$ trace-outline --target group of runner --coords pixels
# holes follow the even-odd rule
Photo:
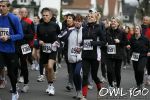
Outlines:
[[[90,75],[96,85],[97,89],[97,93],[100,91],[107,79],[108,81],[108,88],[111,89],[116,88],[120,88],[121,78],[121,67],[126,68],[127,64],[134,67],[133,68],[136,82],[137,90],[144,88],[144,84],[150,85],[150,45],[150,16],[144,16],[142,25],[138,24],[130,26],[123,27],[120,19],[116,17],[109,18],[101,18],[101,13],[97,11],[90,10],[86,17],[84,17],[78,14],[75,15],[70,12],[63,13],[64,19],[61,25],[56,19],[57,16],[53,13],[53,10],[47,7],[43,8],[41,11],[42,18],[40,20],[39,16],[35,16],[33,22],[28,16],[28,10],[25,8],[13,8],[12,12],[10,12],[10,3],[6,0],[2,0],[0,3],[0,66],[0,88],[5,88],[6,82],[5,71],[8,74],[12,88],[10,91],[12,94],[12,100],[18,100],[19,96],[18,89],[18,82],[25,83],[20,91],[26,93],[29,89],[29,73],[28,68],[30,64],[32,69],[39,70],[39,76],[37,80],[39,82],[43,82],[46,77],[48,85],[47,84],[46,93],[51,96],[55,95],[55,88],[54,81],[56,78],[56,72],[58,67],[61,67],[61,59],[64,57],[66,63],[68,75],[68,81],[66,89],[70,91],[75,87],[76,93],[73,98],[81,100],[87,100],[88,88],[90,81]],[[99,78],[98,73],[100,64],[101,66],[102,77]],[[146,78],[146,82],[144,82],[144,78],[145,68],[147,73]]]

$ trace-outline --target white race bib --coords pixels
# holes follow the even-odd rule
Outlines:
[[[77,56],[76,55],[81,53],[82,52],[78,52],[77,49],[79,47],[76,47],[71,49],[71,54],[69,55],[73,56]]]
[[[46,43],[43,47],[43,52],[47,53],[51,53],[52,49],[52,44],[50,43]]]
[[[10,35],[9,32],[9,28],[0,28],[0,36],[9,35]]]
[[[136,61],[140,60],[139,59],[140,53],[133,52],[132,55],[131,60]]]
[[[22,54],[26,54],[31,53],[31,49],[29,45],[30,44],[23,44],[25,45],[21,45]]]
[[[85,41],[84,39],[83,46],[83,50],[93,50],[93,46],[91,46],[91,41],[94,41],[91,39],[86,39]]]
[[[107,48],[107,54],[116,54],[116,45],[108,45]]]

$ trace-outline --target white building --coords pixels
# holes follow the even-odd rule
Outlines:
[[[29,13],[29,16],[31,19],[35,16],[33,15],[38,15],[38,13],[40,5],[40,0],[11,0],[13,1],[12,4],[13,7],[18,8],[24,7],[28,9]]]
[[[61,0],[12,0],[15,1],[17,3],[16,7],[23,7],[23,6],[28,8],[29,12],[29,15],[31,19],[32,19],[34,15],[39,14],[37,15],[41,16],[40,12],[42,8],[47,7],[55,9],[57,9],[58,13],[57,14],[57,19],[59,22],[60,18],[60,14],[61,4]],[[38,9],[35,10],[36,7],[35,6],[39,7],[38,8]]]

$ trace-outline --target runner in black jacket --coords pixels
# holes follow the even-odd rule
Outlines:
[[[132,55],[131,60],[133,61],[133,65],[135,77],[136,83],[138,89],[142,89],[143,88],[143,84],[144,70],[145,67],[148,59],[148,56],[150,56],[150,43],[148,39],[142,35],[141,34],[141,27],[137,25],[135,27],[134,37],[133,35],[130,41],[130,46],[128,47],[129,49],[131,45],[131,49]]]
[[[113,82],[115,79],[117,83],[117,87],[120,87],[121,75],[121,67],[123,56],[122,56],[124,53],[124,46],[126,46],[127,40],[125,35],[121,29],[119,29],[119,21],[118,19],[113,17],[111,20],[111,24],[110,28],[106,31],[107,49],[107,53],[106,57],[107,61],[107,76],[110,87],[110,88],[115,86],[113,86]]]
[[[59,24],[55,24],[57,23],[51,21],[52,15],[52,11],[48,8],[43,8],[41,13],[43,18],[43,20],[44,22],[39,24],[37,28],[37,36],[39,40],[39,43],[41,47],[40,48],[40,62],[43,66],[44,65],[46,73],[45,73],[47,78],[48,84],[48,89],[47,87],[46,91],[49,95],[53,95],[55,94],[55,90],[53,85],[54,77],[54,72],[53,68],[56,61],[56,57],[58,44],[57,39],[58,39],[57,37],[59,33],[60,35],[60,29],[58,25]]]
[[[31,53],[31,47],[29,45],[29,41],[33,40],[33,37],[34,35],[31,28],[31,25],[26,22],[23,20],[21,20],[21,15],[19,14],[20,10],[21,9],[15,9],[14,8],[13,13],[19,17],[20,19],[20,20],[22,27],[24,35],[24,38],[23,39],[16,42],[16,51],[19,57],[20,61],[20,66],[21,72],[20,77],[24,76],[23,77],[24,81],[24,85],[22,91],[23,92],[27,92],[29,88],[28,84],[29,80],[28,77],[29,75],[27,63],[27,58],[30,57]]]
[[[99,66],[100,56],[100,46],[104,46],[106,44],[105,35],[104,35],[102,30],[100,28],[99,24],[96,24],[96,17],[94,13],[90,13],[88,16],[88,22],[86,26],[84,27],[83,28],[83,35],[82,39],[83,43],[82,41],[83,47],[82,54],[83,68],[82,66],[83,74],[83,85],[82,83],[83,87],[82,88],[83,96],[85,96],[86,98],[87,94],[88,86],[87,88],[88,82],[88,75],[91,68],[91,72],[92,78],[96,84],[98,91],[101,89],[101,82],[97,75],[98,70]],[[84,98],[83,100],[85,100]]]

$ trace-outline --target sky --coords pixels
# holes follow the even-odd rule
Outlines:
[[[124,1],[132,5],[137,5],[137,0],[126,0]]]

